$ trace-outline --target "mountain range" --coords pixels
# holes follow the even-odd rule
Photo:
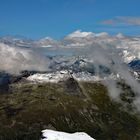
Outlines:
[[[0,38],[0,110],[1,118],[0,127],[0,138],[5,139],[18,139],[22,140],[39,139],[41,130],[47,129],[46,131],[42,131],[44,140],[50,137],[49,132],[51,132],[51,139],[55,138],[57,133],[61,139],[65,134],[65,139],[74,135],[67,134],[77,131],[86,132],[83,136],[89,137],[87,134],[98,140],[107,139],[112,139],[116,140],[121,139],[140,139],[140,119],[139,115],[140,105],[139,103],[140,99],[140,90],[139,86],[140,74],[140,37],[128,36],[123,35],[120,33],[116,35],[110,35],[104,32],[103,33],[83,32],[78,30],[58,40],[47,37],[37,40],[7,36]],[[66,133],[56,132],[58,131],[65,131]],[[82,133],[78,133],[73,137],[75,137]],[[49,131],[48,129],[57,130],[55,131]]]

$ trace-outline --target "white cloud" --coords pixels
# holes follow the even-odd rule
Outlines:
[[[117,17],[116,17],[112,19],[108,19],[101,22],[103,24],[111,25],[116,24],[125,24],[136,25],[140,25],[140,17],[125,16],[119,16]]]
[[[24,70],[46,70],[48,65],[48,63],[47,59],[36,52],[30,49],[25,49],[16,47],[12,47],[4,44],[2,43],[0,43],[0,70],[5,71],[12,73],[17,74],[21,71]]]

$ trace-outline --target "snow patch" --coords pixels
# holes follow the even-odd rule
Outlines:
[[[42,131],[43,135],[44,138],[40,140],[96,140],[94,139],[87,134],[83,132],[79,132],[78,134],[78,132],[71,134],[63,132],[61,132],[50,130],[44,130]]]
[[[59,73],[59,71],[55,73],[49,73],[39,74],[39,73],[32,75],[28,77],[27,76],[27,80],[34,82],[40,83],[49,82],[53,83],[57,83],[62,80],[62,81],[68,78],[69,76],[68,72],[66,71],[60,71]]]

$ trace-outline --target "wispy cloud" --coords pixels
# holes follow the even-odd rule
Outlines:
[[[40,55],[39,51],[37,51],[33,49],[22,48],[18,47],[14,47],[10,45],[11,46],[1,43],[0,44],[0,71],[5,71],[9,73],[15,74],[19,74],[21,71],[26,70],[31,70],[44,71],[48,69],[48,59],[41,53]]]
[[[101,24],[111,25],[120,24],[134,25],[139,25],[140,27],[140,16],[138,17],[124,16],[119,16],[111,19],[109,19],[102,21],[101,20]]]

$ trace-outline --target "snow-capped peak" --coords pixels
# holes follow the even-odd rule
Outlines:
[[[44,38],[43,38],[39,40],[35,41],[35,44],[38,46],[44,47],[48,47],[57,46],[58,44],[58,42],[52,38],[50,37],[46,37]]]
[[[105,32],[103,32],[95,34],[96,37],[108,37],[109,35],[109,34]]]
[[[124,38],[124,35],[121,33],[119,33],[115,36],[120,39]]]
[[[62,81],[69,78],[69,74],[68,71],[58,71],[54,73],[49,73],[39,74],[39,73],[32,75],[27,78],[27,80],[34,82],[40,82],[38,83],[49,82],[56,83],[62,80]]]
[[[41,39],[42,41],[47,40],[48,40],[52,41],[53,39],[52,38],[47,36],[47,37]]]

